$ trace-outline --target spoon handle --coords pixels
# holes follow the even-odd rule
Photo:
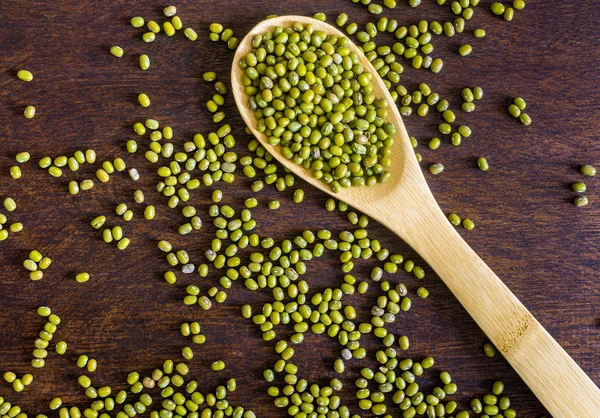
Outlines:
[[[489,338],[517,372],[554,418],[585,418],[600,417],[600,390],[578,365],[533,316],[508,288],[462,238],[448,221],[436,203],[423,206],[409,221],[405,218],[394,221],[388,216],[388,226],[416,250],[435,271]]]

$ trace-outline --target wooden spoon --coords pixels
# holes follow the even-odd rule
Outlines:
[[[240,60],[252,50],[252,39],[258,34],[265,34],[278,26],[291,27],[293,23],[311,24],[318,30],[341,37],[346,36],[329,24],[304,16],[284,16],[262,21],[250,31],[237,48],[232,67],[232,89],[238,108],[246,124],[265,148],[286,167],[296,175],[315,187],[345,202],[389,228],[418,252],[434,270],[547,409],[556,418],[600,418],[600,390],[575,362],[461,237],[442,212],[429,189],[417,161],[399,112],[383,82],[371,64],[351,41],[348,46],[358,55],[365,69],[373,74],[373,91],[377,97],[386,99],[390,103],[387,121],[391,122],[397,127],[390,171],[392,177],[388,182],[370,187],[349,187],[335,194],[327,184],[314,178],[307,170],[282,156],[278,149],[268,143],[266,135],[258,131],[254,112],[249,107],[242,80],[244,72],[239,66]]]

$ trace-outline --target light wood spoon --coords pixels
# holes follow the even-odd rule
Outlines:
[[[315,187],[345,202],[386,226],[417,251],[434,270],[547,409],[556,418],[600,418],[600,390],[575,362],[461,237],[442,212],[428,187],[417,161],[399,112],[383,82],[371,64],[351,41],[348,46],[359,56],[365,69],[373,74],[373,91],[377,97],[386,99],[390,103],[387,121],[391,122],[397,127],[390,171],[392,176],[388,182],[370,187],[349,187],[335,194],[327,184],[314,178],[309,171],[282,156],[277,148],[269,144],[265,135],[258,131],[254,112],[248,106],[248,100],[242,84],[243,69],[239,67],[240,60],[252,50],[252,39],[258,34],[264,34],[278,26],[291,27],[294,22],[313,25],[317,30],[341,37],[345,35],[332,26],[318,20],[301,16],[284,16],[262,21],[250,31],[237,48],[232,67],[232,89],[238,108],[245,122],[262,145],[282,164],[296,175]]]

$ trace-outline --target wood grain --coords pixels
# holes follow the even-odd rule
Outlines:
[[[6,385],[0,384],[0,395],[23,406],[28,413],[46,412],[49,399],[60,395],[67,404],[85,406],[86,399],[76,382],[79,372],[73,361],[84,351],[101,362],[93,382],[122,387],[127,372],[136,369],[149,372],[168,358],[178,358],[187,340],[178,334],[179,322],[199,319],[208,338],[191,363],[193,376],[202,380],[200,389],[207,392],[230,377],[238,378],[238,389],[230,399],[265,416],[283,416],[273,406],[260,373],[277,359],[271,345],[263,343],[257,328],[238,314],[244,302],[259,308],[269,297],[237,287],[224,305],[205,313],[181,305],[185,284],[199,281],[185,276],[172,288],[160,278],[167,266],[154,240],[167,239],[199,261],[215,230],[207,222],[202,232],[179,238],[175,228],[184,221],[179,212],[165,208],[166,199],[153,192],[156,168],[139,154],[126,159],[143,174],[138,185],[123,175],[74,198],[65,193],[69,178],[53,179],[36,166],[38,157],[73,153],[76,149],[95,148],[102,160],[122,155],[134,121],[151,116],[174,127],[178,144],[214,127],[204,106],[213,88],[200,80],[203,71],[218,70],[220,80],[227,81],[233,55],[223,44],[207,41],[207,25],[216,20],[233,29],[240,38],[267,14],[311,14],[324,10],[330,21],[345,10],[353,21],[364,24],[371,18],[362,6],[341,0],[283,2],[242,0],[235,2],[181,1],[176,4],[184,22],[199,31],[198,42],[160,37],[152,46],[140,42],[141,33],[126,24],[132,15],[161,20],[162,2],[62,1],[57,3],[16,1],[0,8],[0,196],[14,196],[20,208],[10,218],[24,223],[26,230],[0,245],[0,371],[28,372],[33,340],[44,323],[34,312],[39,305],[49,305],[64,319],[55,338],[68,341],[72,350],[64,358],[51,353],[45,370],[35,373],[34,385],[18,396]],[[482,26],[489,35],[481,41],[467,35],[436,39],[436,50],[446,63],[440,75],[406,69],[401,82],[412,90],[423,80],[458,108],[461,88],[481,84],[486,94],[472,115],[457,114],[475,133],[458,149],[446,144],[434,152],[425,147],[440,120],[435,116],[405,118],[406,130],[419,140],[424,166],[441,161],[447,168],[441,176],[427,179],[444,212],[454,211],[477,222],[473,232],[459,231],[596,383],[600,382],[598,318],[598,217],[595,179],[587,179],[591,204],[583,209],[572,206],[569,184],[583,179],[576,169],[582,163],[599,163],[600,151],[595,135],[600,113],[599,52],[597,4],[588,3],[530,1],[510,24],[492,16],[483,0],[466,32]],[[429,270],[424,283],[432,294],[427,300],[415,300],[411,312],[395,323],[393,332],[411,336],[411,357],[435,354],[438,370],[449,370],[459,385],[462,402],[488,391],[493,381],[501,377],[520,416],[540,417],[545,411],[504,360],[484,358],[481,348],[486,339],[441,281]],[[282,195],[282,209],[276,214],[265,209],[266,201],[280,195],[272,188],[260,194],[261,208],[254,211],[261,233],[281,239],[306,228],[350,229],[342,214],[322,210],[327,196],[304,185],[307,196],[300,218],[289,189]],[[87,225],[95,215],[111,213],[118,202],[132,203],[134,189],[143,189],[149,202],[158,206],[158,216],[154,224],[141,220],[141,207],[134,207],[136,218],[124,227],[133,242],[125,254],[108,245]],[[334,341],[311,335],[296,351],[296,360],[305,378],[322,383],[333,377],[332,364],[340,349]],[[425,3],[415,10],[403,4],[385,14],[409,25],[423,18],[445,20],[453,18],[449,9]],[[335,254],[310,264],[307,278],[316,290],[342,282]],[[34,247],[55,260],[45,279],[33,284],[20,264]],[[373,223],[369,232],[389,249],[423,264],[418,256],[384,227]],[[524,129],[504,109],[517,94],[526,98],[533,125]],[[248,140],[230,94],[225,107],[242,155]],[[24,178],[16,182],[7,175],[14,154],[31,149],[35,161],[24,166]],[[250,182],[240,177],[233,186],[219,185],[228,200],[241,208]],[[359,362],[348,366],[342,399],[352,399]],[[205,213],[210,203],[210,190],[202,189],[193,195],[191,203]],[[21,83],[13,77],[18,68],[29,68],[36,76],[33,83]],[[153,106],[147,111],[135,105],[135,98],[142,90],[152,98]],[[143,74],[135,62],[139,53],[150,54],[152,68]],[[455,54],[458,45],[467,41],[475,47],[472,55],[464,59]],[[209,364],[220,357],[228,363],[224,374],[211,373]],[[83,286],[73,282],[74,273],[87,270],[94,278]],[[123,45],[127,54],[120,60],[108,55],[109,45]],[[20,115],[28,103],[37,106],[36,118],[28,122]],[[413,290],[422,283],[400,273],[390,281],[403,281]],[[486,155],[491,167],[486,174],[476,169],[475,159]],[[94,175],[89,165],[72,178],[82,179]],[[218,282],[218,275],[199,283],[205,289]],[[376,295],[370,300],[352,299],[352,303],[368,308]],[[357,267],[357,276],[368,274],[368,263]],[[366,339],[367,349],[374,350],[377,341]],[[125,224],[113,214],[108,222]],[[380,37],[384,43],[392,43],[392,37]]]

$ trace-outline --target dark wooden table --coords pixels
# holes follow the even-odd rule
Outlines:
[[[24,223],[25,230],[0,243],[0,372],[31,373],[32,344],[44,321],[34,313],[38,306],[49,305],[63,320],[54,340],[67,340],[70,348],[66,357],[50,352],[45,369],[34,372],[34,384],[20,395],[0,382],[0,396],[20,405],[30,414],[47,412],[49,399],[60,395],[66,404],[84,407],[89,403],[78,385],[75,360],[83,352],[99,360],[100,367],[93,377],[94,384],[122,388],[128,371],[150,372],[168,358],[181,359],[181,347],[192,343],[178,333],[181,321],[200,320],[208,343],[193,347],[192,373],[205,393],[235,376],[239,389],[228,398],[264,416],[281,416],[266,393],[262,370],[277,360],[272,343],[264,344],[257,326],[239,316],[240,306],[249,302],[256,308],[271,298],[267,293],[250,292],[238,281],[224,304],[205,312],[181,304],[187,283],[198,283],[204,292],[219,281],[219,272],[205,279],[181,275],[175,287],[161,279],[168,266],[155,241],[164,238],[189,251],[196,264],[215,233],[207,213],[211,190],[203,187],[194,193],[191,202],[201,211],[206,227],[183,238],[175,230],[183,221],[180,211],[167,208],[165,198],[154,191],[158,177],[141,152],[130,157],[125,151],[125,141],[134,138],[132,123],[150,116],[174,127],[176,145],[215,128],[204,105],[213,87],[200,79],[203,72],[216,69],[221,80],[227,81],[233,53],[222,44],[208,41],[208,24],[218,20],[240,37],[268,14],[312,14],[323,11],[331,22],[343,11],[361,25],[375,18],[362,6],[344,0],[299,1],[177,1],[178,15],[199,33],[199,40],[192,44],[180,34],[171,39],[161,36],[152,44],[144,44],[128,22],[135,14],[160,21],[164,1],[30,1],[16,0],[0,5],[0,197],[13,196],[19,207],[9,218]],[[597,128],[600,119],[599,36],[600,10],[596,2],[532,0],[509,24],[489,12],[489,0],[482,0],[463,35],[435,38],[435,52],[445,60],[441,74],[413,70],[406,61],[401,83],[411,90],[424,81],[455,107],[458,117],[474,130],[458,149],[445,142],[436,152],[426,146],[440,120],[435,112],[424,119],[412,115],[404,120],[410,133],[419,140],[424,166],[441,161],[447,168],[441,176],[426,175],[442,209],[475,220],[476,230],[460,232],[596,383],[600,383],[598,253],[600,236],[598,179],[584,179],[578,171],[579,164],[600,162]],[[389,327],[396,335],[407,334],[411,339],[410,357],[435,356],[437,372],[448,369],[459,386],[459,404],[464,407],[470,398],[488,392],[493,380],[502,379],[520,417],[544,416],[543,408],[502,358],[487,359],[481,351],[486,338],[437,277],[429,269],[424,283],[432,293],[426,301],[414,296],[413,309]],[[337,231],[352,227],[341,213],[324,211],[325,194],[304,187],[308,197],[300,207],[292,202],[290,189],[281,194],[271,187],[259,194],[260,208],[254,211],[259,234],[284,239],[306,229],[328,228]],[[122,156],[140,171],[143,180],[134,184],[124,173],[77,196],[67,194],[68,180],[91,178],[96,168],[88,165],[57,180],[36,166],[40,157],[66,155],[88,147],[96,150],[100,161]],[[335,375],[331,367],[341,348],[334,340],[309,334],[293,358],[308,381],[324,384]],[[307,277],[312,292],[341,284],[342,276],[334,254],[309,263]],[[414,10],[400,0],[397,8],[384,14],[408,25],[423,19],[452,20],[450,7],[441,8],[428,0]],[[89,226],[91,218],[106,213],[109,225],[122,224],[133,243],[124,253],[102,241],[100,233]],[[33,248],[54,259],[42,282],[31,282],[21,263]],[[382,227],[372,222],[368,231],[389,249],[424,264],[416,254]],[[234,185],[219,184],[227,202],[241,209],[250,183],[240,172]],[[236,151],[245,156],[248,140],[230,95],[225,108],[237,142]],[[471,115],[459,111],[462,87],[481,85],[486,95]],[[533,124],[524,128],[505,109],[518,94],[526,99]],[[375,362],[349,361],[341,399],[355,408],[353,383],[361,366]],[[159,214],[154,222],[142,220],[141,206],[133,204],[132,191],[140,187]],[[34,156],[19,181],[8,177],[15,154],[26,149]],[[575,208],[570,183],[587,180],[590,206]],[[128,224],[114,214],[115,205],[123,201],[134,207],[135,219]],[[348,298],[365,313],[379,293],[374,283],[368,296]],[[393,283],[404,281],[412,291],[420,284],[404,272],[387,278]],[[139,53],[148,53],[153,61],[150,70],[142,73],[136,63]],[[22,67],[36,74],[33,83],[22,83],[14,75]],[[153,104],[147,111],[136,104],[137,93],[148,92]],[[473,44],[474,52],[467,58],[458,57],[457,46],[466,42]],[[476,157],[487,156],[491,168],[486,174],[476,169]],[[38,107],[35,119],[26,121],[21,112],[29,103]],[[219,358],[228,363],[225,372],[213,373],[208,365]],[[267,200],[278,197],[283,201],[280,212],[265,210]],[[119,44],[127,51],[120,60],[107,53],[110,45]],[[86,284],[75,283],[73,274],[88,270],[93,278]],[[479,26],[487,30],[487,38],[475,40],[470,33]],[[363,338],[372,358],[377,342],[371,336]],[[363,278],[373,263],[360,263],[356,275]],[[392,37],[381,37],[375,41],[391,45]]]

